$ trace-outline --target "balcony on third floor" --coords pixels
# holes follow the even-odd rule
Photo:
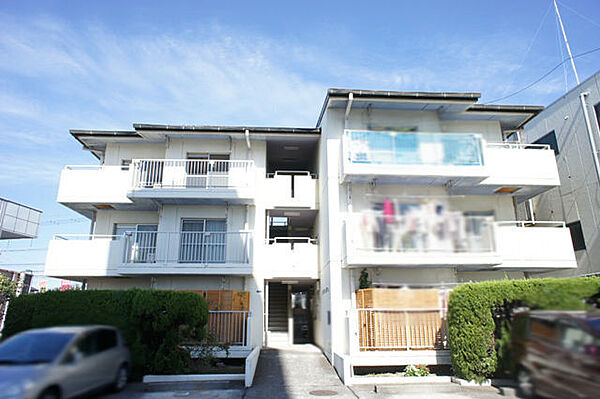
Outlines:
[[[128,195],[131,199],[151,199],[163,204],[217,204],[225,202],[236,204],[248,204],[253,202],[256,176],[253,160],[209,160],[187,159],[159,159],[153,160],[132,160],[132,185]]]

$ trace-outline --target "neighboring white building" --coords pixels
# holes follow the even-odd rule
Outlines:
[[[86,281],[88,289],[132,287],[189,290],[225,289],[249,291],[251,315],[246,346],[269,345],[309,341],[319,345],[347,384],[358,366],[449,363],[444,323],[447,289],[460,282],[525,277],[528,272],[576,268],[569,230],[562,222],[523,222],[516,219],[517,204],[560,185],[555,157],[549,147],[505,142],[504,138],[541,111],[542,107],[477,105],[478,93],[389,92],[329,89],[316,128],[289,128],[149,125],[135,124],[132,131],[71,131],[72,135],[100,160],[101,165],[67,166],[61,176],[57,201],[93,220],[90,236],[56,236],[49,245],[45,275]],[[402,299],[388,305],[357,290],[362,269],[377,286]]]
[[[578,268],[549,273],[542,276],[566,276],[600,274],[600,165],[596,163],[599,156],[598,150],[600,146],[600,70],[550,105],[542,112],[525,125],[521,141],[529,143],[545,143],[551,145],[555,151],[561,181],[561,185],[535,198],[531,208],[519,208],[523,215],[531,219],[531,211],[535,212],[533,218],[564,220],[571,230]]]

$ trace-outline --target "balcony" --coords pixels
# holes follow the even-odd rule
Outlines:
[[[105,235],[66,234],[64,235],[55,235],[49,243],[46,260],[44,275],[55,277],[92,277],[119,276],[118,270],[123,258],[123,241],[119,236]]]
[[[293,207],[298,208],[317,209],[317,200],[318,180],[312,176],[310,172],[278,171],[268,176],[265,182],[265,191],[270,194],[265,198],[268,207],[273,208]]]
[[[306,237],[281,237],[268,240],[264,248],[261,265],[263,271],[266,279],[289,278],[318,279],[318,246],[316,240]]]
[[[381,266],[398,267],[457,267],[462,270],[548,271],[559,269],[569,269],[577,267],[569,230],[563,222],[538,222],[506,221],[494,222],[491,217],[465,216],[452,212],[448,212],[444,217],[433,215],[418,217],[393,216],[386,221],[386,216],[369,214],[349,214],[346,221],[346,264],[350,267]]]
[[[447,212],[443,215],[430,215],[419,212],[409,212],[405,215],[389,216],[379,215],[372,213],[360,213],[348,214],[346,220],[346,264],[351,267],[372,266],[425,267],[429,266],[446,267],[470,267],[493,266],[502,262],[496,251],[495,236],[493,218],[485,216],[464,216],[459,212]]]
[[[131,204],[132,201],[127,197],[127,192],[130,185],[129,171],[126,167],[98,165],[94,166],[79,166],[71,165],[64,168],[61,175],[57,199],[59,203],[67,205],[72,204],[97,203],[106,204]]]
[[[243,275],[252,273],[251,259],[252,241],[252,232],[247,231],[229,232],[134,232],[124,236],[124,258],[118,272],[122,274],[218,274]]]
[[[244,160],[133,160],[131,167],[133,184],[127,196],[133,199],[151,199],[163,204],[207,204],[227,202],[238,204],[247,204],[252,203],[254,197],[255,179],[254,161]]]
[[[512,270],[525,271],[549,271],[557,269],[577,269],[577,264],[570,234],[570,230],[566,227],[564,222],[540,221],[534,222],[508,221],[496,223],[497,250],[502,259],[502,263],[494,268],[508,271]]]
[[[375,178],[378,184],[444,185],[451,179],[455,185],[473,185],[479,183],[488,176],[484,166],[483,151],[483,142],[481,136],[476,134],[430,133],[413,133],[345,130],[343,140],[342,182],[369,183]]]
[[[244,275],[252,273],[251,257],[252,241],[252,232],[135,232],[122,236],[100,235],[57,235],[50,241],[46,262],[45,275],[57,277],[91,277],[151,274],[215,274]]]
[[[554,151],[547,145],[511,143],[488,143],[485,147],[485,163],[488,176],[476,186],[453,186],[448,188],[451,194],[470,194],[489,195],[500,192],[509,193],[521,200],[528,199],[552,188],[560,185],[558,170]]]

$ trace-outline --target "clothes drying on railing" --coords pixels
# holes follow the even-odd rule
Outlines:
[[[490,238],[492,225],[489,217],[467,216],[458,211],[447,211],[441,204],[398,204],[386,199],[381,206],[376,204],[373,209],[362,213],[360,223],[360,235],[361,243],[357,246],[365,250],[412,251],[418,252],[435,251],[451,252],[492,250]]]

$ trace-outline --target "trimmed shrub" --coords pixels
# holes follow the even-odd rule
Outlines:
[[[19,296],[11,301],[3,332],[3,339],[28,329],[57,326],[102,324],[115,326],[121,331],[131,350],[132,362],[132,377],[138,378],[145,374],[186,373],[191,365],[189,355],[178,347],[182,339],[202,340],[205,336],[205,328],[208,318],[208,308],[206,300],[199,294],[188,292],[134,289],[115,291],[101,290],[79,291],[52,291],[45,293]]]
[[[512,329],[510,318],[513,308],[524,305],[535,310],[587,310],[591,305],[586,303],[585,299],[592,297],[600,292],[600,278],[594,277],[585,278],[512,280],[494,281],[464,284],[454,289],[450,294],[448,312],[449,343],[453,368],[457,376],[469,380],[481,381],[496,374],[504,375],[512,373],[513,366],[510,347]]]

